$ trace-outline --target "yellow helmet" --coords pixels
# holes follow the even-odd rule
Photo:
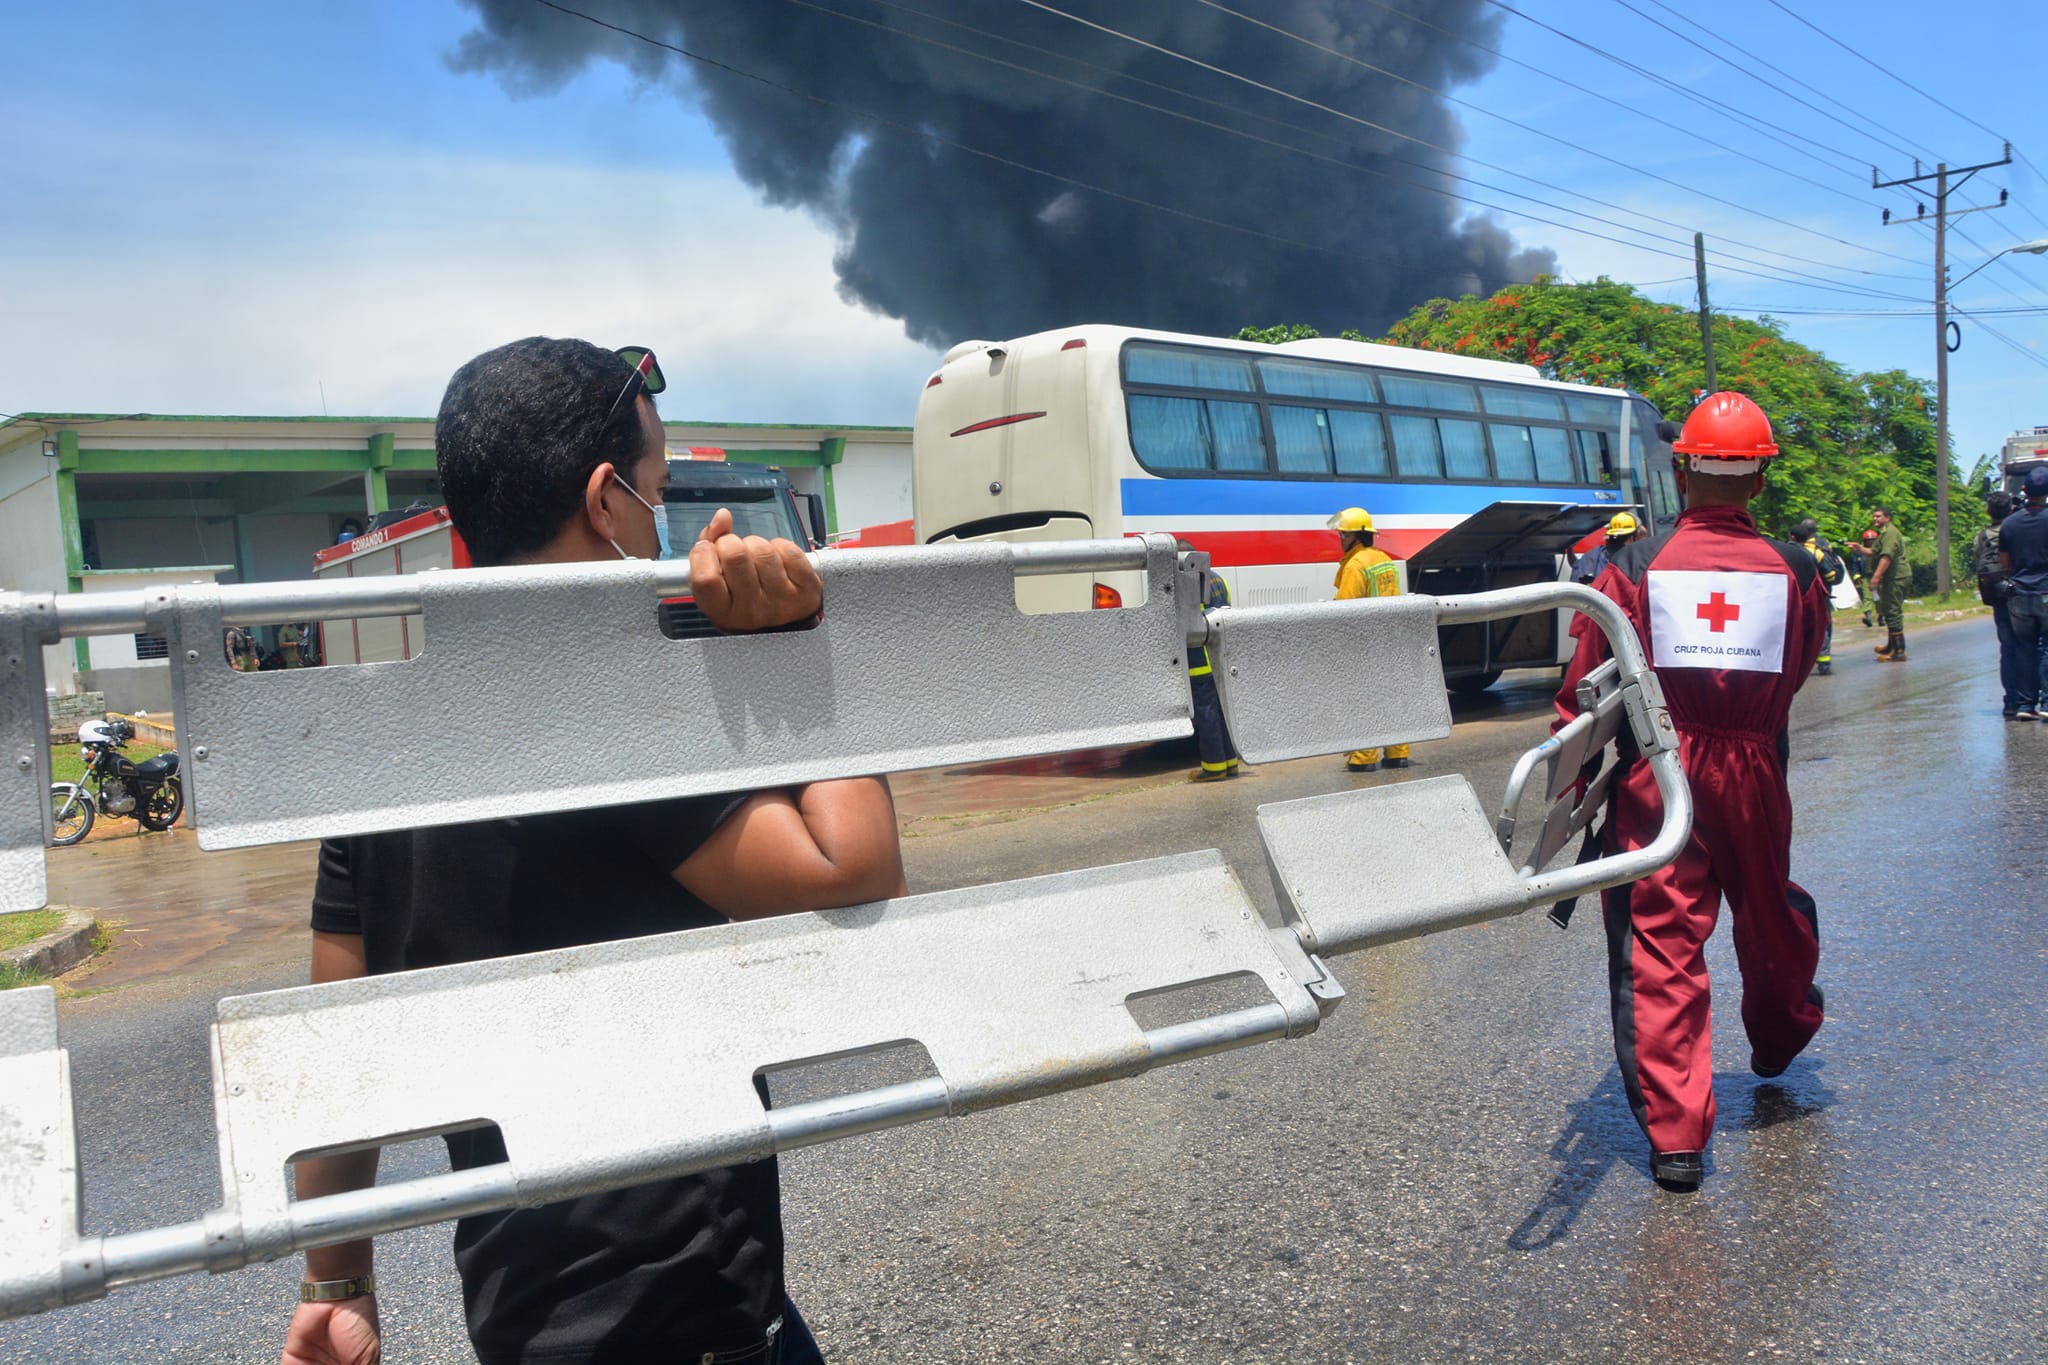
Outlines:
[[[1373,521],[1368,511],[1359,507],[1348,507],[1331,518],[1326,524],[1329,529],[1345,532],[1374,532]]]
[[[1639,528],[1636,519],[1626,511],[1614,515],[1608,524],[1606,534],[1610,537],[1633,535]]]

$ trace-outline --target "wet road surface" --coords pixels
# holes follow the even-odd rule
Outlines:
[[[1841,633],[1836,676],[1810,682],[1793,719],[1794,873],[1819,901],[1830,1019],[1812,1049],[1774,1084],[1748,1074],[1727,931],[1712,944],[1720,1121],[1703,1190],[1689,1197],[1657,1191],[1619,1086],[1606,1025],[1603,945],[1591,917],[1561,934],[1537,914],[1343,958],[1332,964],[1351,996],[1318,1033],[988,1114],[886,1132],[784,1157],[791,1285],[833,1361],[1932,1361],[2048,1359],[2048,1238],[2041,1143],[2048,1126],[2038,849],[2048,822],[2048,727],[2000,720],[1988,621],[1916,632],[1908,666],[1871,664],[1859,630]],[[88,1227],[115,1232],[195,1216],[218,1200],[203,1038],[215,995],[302,980],[281,927],[274,948],[192,947],[190,990],[158,977],[63,1005],[85,1142]],[[1267,766],[1239,781],[1194,787],[1177,780],[1181,757],[1161,751],[1118,769],[1034,772],[1022,814],[941,794],[986,780],[905,779],[906,859],[917,890],[1219,846],[1264,909],[1273,908],[1250,817],[1259,802],[1397,779],[1346,777],[1333,759]],[[107,1301],[0,1327],[0,1360],[274,1361],[298,1268],[291,1263],[122,1291]],[[379,1242],[389,1360],[466,1360],[445,1229],[423,1229]],[[1418,748],[1416,776],[1462,769],[1490,805],[1515,754],[1542,732],[1539,683],[1462,714],[1452,739]],[[433,1150],[411,1148],[386,1163],[398,1175],[436,1167]],[[290,903],[288,858],[275,867],[267,903]]]

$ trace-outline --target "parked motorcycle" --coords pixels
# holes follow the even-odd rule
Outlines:
[[[177,753],[168,753],[136,764],[120,751],[134,736],[134,728],[125,721],[105,718],[80,725],[79,738],[86,769],[82,783],[52,783],[50,797],[54,846],[69,846],[85,839],[99,815],[135,818],[145,829],[160,831],[171,828],[183,812],[184,800]]]

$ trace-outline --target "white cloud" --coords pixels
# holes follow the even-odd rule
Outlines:
[[[898,323],[844,304],[835,293],[831,238],[806,217],[760,205],[727,175],[383,155],[289,157],[246,147],[226,152],[169,144],[123,150],[132,172],[46,228],[17,217],[4,231],[0,291],[11,325],[0,332],[0,409],[308,414],[326,408],[337,414],[431,415],[452,369],[486,348],[534,332],[656,348],[671,382],[663,407],[671,417],[907,424],[936,353],[906,340]]]

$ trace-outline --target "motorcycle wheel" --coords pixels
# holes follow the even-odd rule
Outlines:
[[[50,788],[52,836],[52,846],[71,846],[83,840],[93,827],[96,811],[92,798],[83,788],[74,784],[56,783]]]
[[[174,776],[163,784],[152,789],[144,800],[138,804],[134,817],[143,828],[154,831],[165,831],[175,825],[185,807],[181,782]]]

